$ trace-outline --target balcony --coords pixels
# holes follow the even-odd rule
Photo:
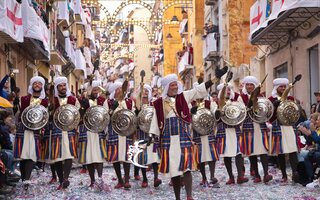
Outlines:
[[[22,16],[22,12],[21,5],[16,2],[16,0],[8,0],[6,1],[0,1],[0,16],[2,16],[2,23],[0,23],[0,43],[12,43],[23,42],[23,33]],[[17,9],[14,8],[17,6]]]
[[[210,6],[214,6],[218,4],[218,0],[206,0],[205,3],[205,5]]]
[[[250,39],[252,44],[257,45],[267,45],[271,46],[275,50],[287,45],[289,41],[291,41],[300,37],[309,37],[308,35],[313,32],[312,28],[319,23],[319,18],[320,6],[319,1],[301,1],[297,0],[285,1],[278,1],[273,4],[272,11],[268,18],[265,18],[266,7],[263,3],[267,0],[262,0],[261,3],[257,2],[251,7],[250,22]]]
[[[50,42],[50,38],[49,31],[46,25],[43,21],[37,14],[35,10],[31,7],[29,5],[27,1],[22,1],[22,20],[24,32],[24,39],[23,43],[19,43],[18,46],[25,50],[30,56],[36,60],[45,61],[49,61],[50,59],[50,53],[49,55],[50,50],[49,46]]]
[[[66,65],[68,61],[68,57],[67,53],[65,49],[65,38],[59,27],[56,27],[56,29],[55,34],[52,35],[56,37],[54,38],[52,43],[56,45],[52,45],[51,52],[51,57],[50,64],[55,65]]]
[[[203,49],[203,58],[207,61],[214,61],[220,57],[220,54],[218,50],[218,42],[216,38],[216,35],[217,37],[218,33],[209,33],[204,40]]]

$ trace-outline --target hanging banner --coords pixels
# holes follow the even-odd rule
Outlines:
[[[23,31],[24,37],[30,38],[38,40],[42,42],[45,50],[50,54],[50,49],[49,45],[50,39],[49,31],[47,27],[43,21],[37,14],[33,7],[30,6],[27,0],[23,0],[22,3],[22,11]]]
[[[22,10],[22,6],[15,0],[3,0],[1,1],[0,2],[0,17],[1,21],[0,26],[0,31],[5,33],[18,42],[23,42],[23,31]]]

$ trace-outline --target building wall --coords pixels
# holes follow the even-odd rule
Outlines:
[[[312,95],[314,91],[310,91],[310,82],[309,59],[309,48],[320,44],[320,33],[319,35],[311,39],[300,39],[293,41],[291,47],[288,45],[284,48],[273,54],[270,54],[265,60],[265,72],[269,75],[267,81],[266,87],[266,91],[267,95],[270,95],[273,87],[272,81],[275,77],[274,76],[274,69],[278,66],[288,61],[288,78],[291,82],[297,74],[302,74],[302,80],[295,85],[291,93],[302,102],[302,105],[306,110],[308,114],[310,110],[310,94],[311,94],[313,98],[313,102],[315,102],[314,96]],[[320,58],[320,52],[319,55]]]
[[[203,33],[204,21],[204,9],[205,9],[204,5],[204,1],[193,1],[193,8],[191,13],[189,14],[188,18],[189,40],[192,44],[194,52],[193,54],[195,70],[197,78],[201,73],[205,72],[204,71],[203,66],[204,63],[203,58],[203,42],[202,37]],[[188,8],[188,13],[192,10]]]
[[[163,39],[164,57],[163,70],[163,74],[161,75],[165,76],[171,73],[175,73],[176,74],[178,72],[176,60],[176,54],[177,52],[182,50],[182,41],[181,37],[179,33],[179,24],[165,24],[163,27]],[[176,6],[172,6],[165,11],[163,18],[166,19],[171,20],[174,15],[176,15],[180,21],[182,18],[181,9],[176,8],[174,7],[178,7],[178,5],[174,5]],[[165,38],[168,34],[169,32],[174,37],[170,39]],[[169,3],[166,1],[162,3],[165,5]]]
[[[17,87],[19,87],[21,91],[19,95],[26,95],[27,93],[28,85],[33,73],[33,69],[31,69],[27,66],[30,62],[25,56],[24,58],[24,54],[13,49],[11,49],[10,54],[10,60],[13,64],[14,68],[18,69],[20,73],[15,74],[15,79]],[[0,46],[0,78],[2,79],[9,71],[7,64],[7,59],[5,54],[4,53],[4,46]]]
[[[150,84],[152,79],[151,63],[150,50],[149,48],[135,46],[136,50],[134,54],[134,61],[135,65],[134,78],[136,86],[141,82],[140,74],[141,70],[145,71],[146,75],[144,78],[144,83]],[[150,44],[150,42],[148,38],[148,36],[145,30],[139,26],[135,25],[134,28],[134,43],[137,44]],[[138,8],[140,9],[135,9],[133,12],[132,18],[147,18],[151,16],[150,12],[145,8]]]
[[[229,0],[227,5],[228,19],[228,44],[227,49],[229,46],[229,59],[232,64],[236,66],[243,64],[249,64],[252,56],[256,54],[256,50],[249,42],[248,37],[250,29],[250,9],[251,5],[256,1],[254,0],[248,0],[244,1],[240,0]]]

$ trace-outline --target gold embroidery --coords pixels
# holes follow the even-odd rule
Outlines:
[[[32,97],[30,103],[30,105],[40,105],[41,101],[41,99]]]

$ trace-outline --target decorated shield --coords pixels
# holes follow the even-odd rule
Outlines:
[[[227,102],[225,106],[223,107],[221,112],[222,112],[221,120],[225,123],[229,125],[233,125],[233,126],[241,124],[245,119],[246,117],[246,106],[243,104],[245,103],[234,101],[236,102]]]
[[[93,106],[87,109],[85,113],[83,118],[84,124],[87,129],[92,132],[97,133],[104,131],[107,126],[109,123],[110,118],[106,108],[102,106],[96,105],[98,106]]]
[[[121,136],[130,136],[136,131],[137,127],[137,118],[134,112],[128,109],[122,109],[117,111],[112,115],[111,120],[113,130]]]
[[[24,109],[24,110],[21,115],[21,120],[23,124],[27,129],[34,130],[38,130],[44,127],[47,123],[49,119],[49,115],[48,111],[44,106],[40,105],[31,105]]]
[[[59,106],[56,110],[53,117],[54,122],[56,126],[60,129],[64,131],[70,131],[76,128],[78,125],[80,121],[80,115],[79,110],[76,106],[69,104],[64,104],[66,105]]]

